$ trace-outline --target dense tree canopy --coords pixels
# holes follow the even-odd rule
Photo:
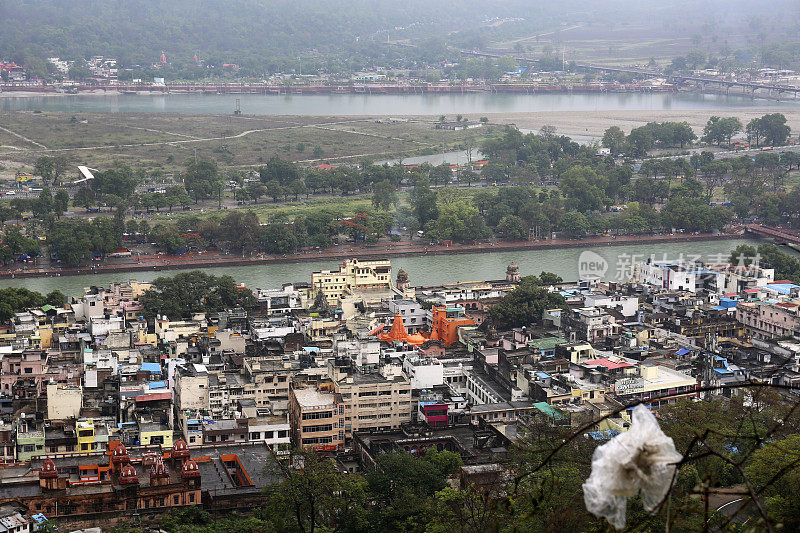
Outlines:
[[[543,287],[543,279],[551,283],[559,277],[543,272],[541,277],[531,276],[523,277],[519,285],[505,296],[502,300],[490,308],[489,317],[498,327],[506,329],[520,326],[537,325],[542,323],[544,311],[550,309],[565,308],[565,300],[559,293],[549,291],[547,287]]]
[[[145,316],[165,315],[171,319],[189,318],[196,313],[209,313],[234,308],[252,308],[256,303],[251,290],[238,286],[231,276],[217,276],[206,274],[200,271],[182,272],[173,277],[160,277],[153,281],[152,287],[146,291],[141,298]]]

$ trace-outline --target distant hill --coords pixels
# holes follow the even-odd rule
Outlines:
[[[0,5],[0,56],[15,58],[59,56],[63,59],[87,58],[95,54],[116,57],[124,66],[153,64],[165,51],[169,62],[189,64],[195,54],[210,63],[230,62],[256,69],[269,69],[270,62],[296,58],[302,54],[322,56],[386,40],[387,34],[394,38],[415,38],[421,36],[443,36],[453,31],[479,27],[489,18],[527,16],[538,24],[547,11],[540,2],[525,0],[205,0],[1,0]]]
[[[150,66],[165,52],[171,77],[205,76],[192,59],[195,54],[208,65],[238,64],[246,76],[300,68],[306,73],[322,67],[330,71],[354,70],[377,64],[414,67],[428,61],[448,60],[453,54],[444,44],[480,49],[516,37],[530,37],[547,30],[558,47],[554,29],[577,23],[597,28],[636,28],[639,34],[651,27],[683,39],[691,38],[709,49],[747,47],[756,55],[768,55],[758,49],[770,41],[781,46],[769,54],[783,54],[769,64],[794,63],[799,10],[797,0],[773,0],[765,5],[749,0],[247,0],[0,0],[0,59],[13,59],[35,73],[47,74],[46,57],[77,59],[100,55],[117,58],[122,67]],[[414,46],[385,46],[387,38]],[[736,31],[744,40],[728,40]],[[599,39],[597,46],[611,46]]]

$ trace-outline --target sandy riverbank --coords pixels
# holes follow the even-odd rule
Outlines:
[[[763,107],[729,108],[717,111],[705,110],[635,110],[581,111],[529,112],[515,113],[494,113],[485,115],[492,123],[513,124],[522,129],[538,130],[545,125],[555,125],[558,134],[601,137],[606,129],[615,125],[627,132],[648,122],[687,121],[699,136],[710,116],[714,115],[727,116],[737,116],[745,125],[750,119],[777,112],[784,114],[795,136],[800,129],[800,103],[795,107],[771,107],[767,105]]]

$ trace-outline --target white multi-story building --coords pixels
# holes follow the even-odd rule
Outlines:
[[[306,304],[306,300],[305,293],[296,289],[293,284],[284,284],[281,289],[258,289],[256,292],[256,297],[261,304],[262,309],[269,316],[280,316],[290,314],[294,310],[303,308]]]
[[[395,315],[399,315],[402,319],[404,326],[409,333],[415,333],[426,326],[426,311],[418,301],[410,299],[393,299],[388,302],[389,311]]]

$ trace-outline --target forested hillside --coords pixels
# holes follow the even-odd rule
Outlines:
[[[792,0],[774,0],[768,12],[758,11],[760,4],[741,0],[609,0],[601,3],[590,0],[566,0],[559,2],[520,0],[252,0],[0,0],[0,59],[11,59],[25,66],[30,74],[47,76],[46,57],[56,56],[69,60],[87,59],[95,55],[117,58],[121,67],[137,71],[158,61],[163,51],[167,55],[167,78],[207,77],[209,73],[194,62],[195,53],[204,65],[218,68],[225,63],[237,63],[243,76],[280,72],[351,71],[376,65],[415,68],[435,61],[460,59],[458,53],[449,47],[490,49],[494,47],[549,42],[551,47],[571,49],[569,29],[579,28],[612,54],[624,43],[603,40],[607,29],[630,31],[632,36],[656,32],[662,38],[705,43],[706,52],[723,50],[729,54],[741,47],[743,58],[761,57],[767,65],[784,66],[796,63],[797,3]],[[387,38],[399,45],[386,47]]]
[[[86,58],[99,54],[116,57],[125,66],[155,63],[163,50],[171,63],[189,63],[196,53],[209,64],[235,62],[244,68],[269,69],[271,61],[294,60],[304,54],[316,56],[356,49],[364,52],[387,39],[387,31],[394,38],[445,35],[449,32],[489,25],[485,20],[496,17],[524,17],[538,25],[547,22],[546,11],[538,2],[469,0],[441,2],[422,0],[395,1],[383,0],[214,0],[200,2],[193,0],[141,0],[137,1],[117,0],[21,0],[0,2],[0,54],[19,59],[29,55],[43,58],[53,55],[68,59]]]

